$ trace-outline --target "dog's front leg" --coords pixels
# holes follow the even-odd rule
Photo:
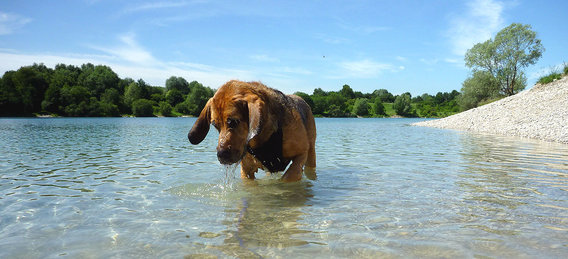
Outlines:
[[[304,154],[299,155],[294,158],[293,157],[292,163],[288,169],[284,174],[281,179],[285,182],[295,182],[301,180],[302,177],[303,167],[306,161],[307,157],[307,153],[302,153]]]
[[[258,168],[259,168],[255,159],[250,153],[247,153],[243,158],[241,161],[241,178],[244,179],[249,179],[254,180],[255,178],[255,174],[258,170]]]

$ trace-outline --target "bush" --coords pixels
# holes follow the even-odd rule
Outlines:
[[[172,107],[168,102],[162,101],[159,105],[159,113],[163,116],[168,117],[172,116]]]
[[[150,117],[154,116],[153,111],[153,102],[149,100],[145,99],[138,99],[132,103],[132,109],[134,116],[141,117]]]
[[[553,72],[549,74],[549,75],[541,77],[537,82],[537,83],[542,84],[547,84],[559,79],[561,79],[562,76],[563,75],[557,72]]]
[[[538,79],[537,83],[542,84],[547,84],[559,79],[561,79],[563,75],[568,75],[568,64],[564,63],[562,70],[558,67],[557,67],[550,69],[550,71],[548,75],[543,76]]]

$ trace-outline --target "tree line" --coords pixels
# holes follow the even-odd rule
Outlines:
[[[197,116],[205,105],[208,99],[213,96],[214,90],[195,81],[189,83],[183,78],[173,76],[166,80],[166,87],[149,86],[142,78],[136,81],[130,78],[121,79],[110,67],[102,65],[94,65],[89,63],[78,66],[59,64],[53,69],[49,68],[42,64],[36,64],[22,67],[16,71],[7,71],[0,80],[0,116],[30,116],[41,114],[75,117],[111,117],[127,115],[140,116],[173,116],[190,115]]]
[[[7,71],[0,79],[0,116],[25,116],[46,115],[76,117],[110,117],[130,115],[135,116],[198,116],[208,99],[214,95],[214,90],[196,81],[189,82],[181,77],[172,76],[166,80],[165,87],[151,86],[141,79],[136,81],[130,78],[121,79],[109,66],[88,64],[78,66],[59,64],[52,69],[40,63],[22,67],[15,71]],[[325,91],[317,87],[311,95],[300,92],[295,93],[303,98],[311,106],[315,116],[324,117],[389,117],[395,115],[410,117],[443,117],[459,112],[458,98],[460,93],[455,90],[449,93],[440,92],[435,95],[424,94],[413,98],[410,93],[394,95],[385,89],[376,90],[372,93],[362,93],[354,90],[347,84],[340,91]]]
[[[407,92],[400,95],[394,95],[385,89],[380,89],[376,90],[371,93],[363,93],[358,91],[354,91],[350,86],[346,84],[338,91],[325,91],[320,88],[316,88],[311,95],[297,91],[295,94],[301,97],[310,105],[315,116],[320,117],[390,117],[394,116],[411,117],[445,117],[456,113],[460,111],[458,101],[460,93],[454,89],[452,92],[439,92],[435,95],[431,95],[426,93],[416,97],[412,97],[411,93]]]

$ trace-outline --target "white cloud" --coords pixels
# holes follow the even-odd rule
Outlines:
[[[142,79],[151,85],[162,86],[165,84],[165,80],[174,75],[183,77],[191,81],[196,80],[205,85],[215,88],[232,79],[255,80],[256,76],[255,73],[246,70],[230,69],[210,66],[201,64],[178,62],[168,62],[170,63],[159,62],[152,64],[131,64],[122,62],[114,56],[104,55],[81,55],[68,53],[60,54],[26,54],[10,52],[0,52],[0,76],[10,70],[16,70],[23,66],[28,66],[34,63],[42,63],[49,67],[53,68],[57,64],[63,64],[79,66],[88,63],[106,65],[110,67],[122,78]]]
[[[16,30],[31,22],[33,20],[32,19],[20,16],[20,15],[8,13],[0,12],[0,35],[6,35],[11,34]]]
[[[368,59],[363,60],[355,61],[348,61],[340,63],[339,66],[342,71],[339,75],[333,77],[343,78],[345,77],[362,78],[371,78],[379,76],[382,73],[386,71],[392,72],[396,72],[404,69],[404,67],[397,67],[390,64],[376,62]]]
[[[113,56],[119,61],[127,61],[135,64],[144,65],[152,65],[158,62],[152,55],[149,51],[146,50],[138,44],[135,40],[135,34],[125,34],[118,37],[121,43],[122,44],[112,47],[91,46],[91,48],[104,52]]]
[[[464,14],[460,14],[451,19],[451,26],[448,32],[452,47],[452,52],[456,55],[463,56],[467,50],[474,46],[475,44],[483,42],[491,38],[493,34],[499,31],[504,26],[504,19],[502,18],[502,14],[505,4],[501,2],[492,0],[473,0],[467,4],[467,12]]]

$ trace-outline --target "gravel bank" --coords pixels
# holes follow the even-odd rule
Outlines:
[[[536,85],[531,89],[486,105],[463,112],[455,115],[440,119],[415,123],[412,125],[461,130],[531,138],[568,144],[568,76],[554,82],[544,85]]]

